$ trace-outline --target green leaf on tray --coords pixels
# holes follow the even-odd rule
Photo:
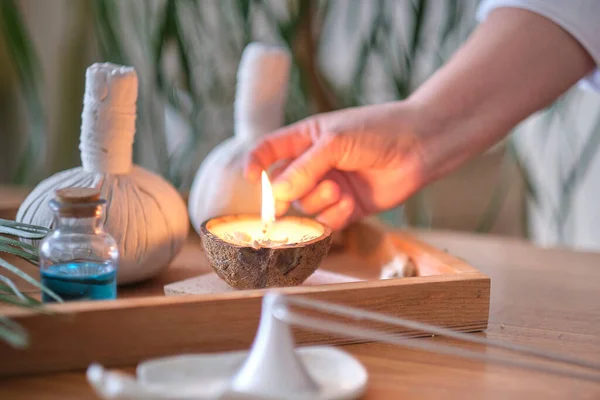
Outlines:
[[[16,294],[14,290],[15,285],[10,279],[4,276],[0,275],[0,281],[6,282],[6,280],[10,281],[10,284],[0,282],[0,295],[10,295],[10,293],[15,293],[15,297],[16,296],[24,298],[27,302],[37,304],[42,304],[40,301],[33,297],[28,295],[27,293],[35,292],[36,293],[40,291],[36,290],[23,290],[16,288],[20,295]]]
[[[41,304],[35,303],[28,300],[22,301],[18,299],[14,296],[5,294],[0,292],[0,302],[7,304],[13,305],[18,307],[31,309],[44,314],[53,314]]]
[[[40,289],[54,299],[59,302],[63,302],[61,298],[52,291],[46,287],[42,285],[37,281],[22,271],[18,268],[12,265],[0,257],[0,266],[8,270],[21,278],[36,287]]]
[[[3,236],[0,236],[0,243],[17,247],[19,247],[24,250],[37,254],[38,250],[37,247],[19,240],[14,239]]]
[[[37,265],[39,259],[38,255],[34,253],[30,253],[10,245],[3,244],[0,240],[0,252],[3,252],[15,255]]]
[[[0,234],[6,234],[29,239],[40,239],[45,237],[50,231],[50,229],[44,227],[33,225],[25,224],[14,221],[4,219],[0,219]]]
[[[0,281],[4,282],[3,286],[11,292],[18,298],[22,301],[27,301],[27,300],[26,296],[22,293],[10,279],[4,276],[0,275]]]
[[[29,337],[27,333],[20,325],[15,322],[4,316],[0,315],[0,338],[12,346],[16,348],[24,348],[28,345],[29,341]]]

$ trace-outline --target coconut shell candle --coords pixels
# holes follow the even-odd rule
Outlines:
[[[275,220],[275,206],[271,187],[267,175],[263,171],[262,180],[262,198],[261,215],[245,214],[236,214],[212,218],[202,223],[200,230],[203,246],[210,264],[220,278],[236,289],[252,289],[300,285],[314,273],[328,253],[331,243],[331,229],[315,220],[307,217],[287,216]]]

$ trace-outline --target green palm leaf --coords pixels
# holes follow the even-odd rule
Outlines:
[[[18,240],[12,239],[5,236],[0,236],[0,244],[2,243],[13,246],[19,247],[31,253],[37,254],[37,248],[34,246],[28,243],[23,242]]]
[[[27,183],[32,174],[31,166],[35,164],[35,160],[41,159],[42,144],[44,140],[45,124],[40,90],[42,75],[39,66],[41,65],[25,27],[19,9],[13,0],[1,0],[0,5],[0,36],[5,38],[8,51],[16,66],[16,70],[28,111],[28,120],[30,127],[30,132],[25,153],[22,157],[12,181],[19,184]]]
[[[8,318],[4,316],[0,315],[0,337],[6,342],[12,346],[16,348],[23,348],[27,346],[29,341],[28,334],[21,326]]]
[[[40,289],[54,299],[59,302],[63,302],[61,298],[52,291],[22,271],[18,268],[12,265],[0,257],[0,266],[6,269],[34,286]]]
[[[18,307],[31,309],[44,314],[53,314],[39,302],[27,300],[23,301],[18,299],[14,296],[0,293],[0,302],[12,305],[18,306]]]
[[[23,301],[27,301],[27,297],[18,289],[10,279],[4,276],[0,275],[0,281],[4,282],[4,284],[0,284],[0,287],[5,293],[7,290],[13,293],[19,300]]]
[[[50,314],[40,301],[26,294],[15,285],[8,277],[0,275],[0,303],[6,304]],[[22,348],[27,346],[30,341],[26,331],[17,323],[5,316],[0,316],[0,340],[1,340],[16,348]],[[40,226],[30,225],[4,219],[0,219],[0,233],[25,238],[41,239],[49,233],[49,229]],[[36,265],[39,260],[37,247],[6,236],[0,236],[0,250],[18,256]],[[15,266],[0,257],[0,266],[21,278],[47,294],[59,302],[63,301],[55,293],[25,273]]]
[[[0,243],[0,252],[3,252],[18,256],[36,265],[39,261],[37,254],[30,253],[26,251],[16,248],[16,247]]]
[[[4,219],[0,219],[0,234],[6,234],[16,236],[21,238],[34,239],[40,239],[46,236],[50,231],[50,229],[44,227],[26,224],[21,223]]]
[[[0,275],[0,281],[4,282],[6,283],[0,283],[0,294],[16,296],[27,301],[27,302],[35,304],[41,304],[41,302],[33,297],[30,296],[26,293],[31,292],[37,292],[37,290],[22,290],[18,289],[10,279],[4,276]],[[8,280],[10,282],[5,282]]]

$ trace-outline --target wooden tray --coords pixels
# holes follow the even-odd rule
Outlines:
[[[229,291],[221,293],[170,297],[164,295],[164,285],[211,271],[195,233],[169,269],[154,280],[120,289],[119,297],[116,301],[67,303],[49,306],[60,315],[49,316],[22,310],[4,309],[3,313],[16,320],[30,332],[31,344],[27,350],[15,350],[0,342],[0,376],[83,369],[93,362],[99,362],[108,367],[131,366],[145,359],[190,352],[211,352],[249,348],[258,325],[263,290]],[[343,237],[343,247],[332,249],[320,269],[358,277],[366,281],[277,289],[289,294],[306,296],[447,327],[460,331],[479,331],[487,328],[490,296],[490,279],[475,268],[441,250],[429,246],[406,232],[382,230],[380,225],[361,223],[348,230]],[[398,250],[408,254],[418,267],[418,277],[378,280],[380,269]],[[293,328],[298,344],[348,344],[356,341]],[[407,336],[425,336],[423,332],[380,327]]]

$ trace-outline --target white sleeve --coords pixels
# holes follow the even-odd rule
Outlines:
[[[547,18],[560,26],[575,38],[587,51],[599,67],[600,65],[600,0],[482,0],[477,11],[477,21],[483,21],[492,10],[501,7],[512,7],[524,9],[534,12]],[[593,72],[584,78],[580,83],[583,87],[600,92],[600,71],[597,67]]]

